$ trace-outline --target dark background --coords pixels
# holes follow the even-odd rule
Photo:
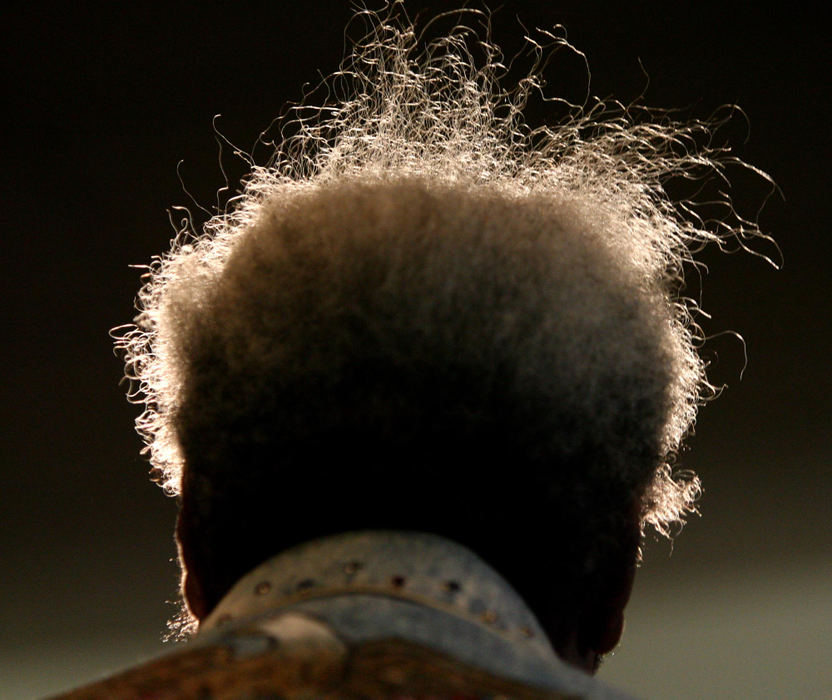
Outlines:
[[[211,117],[231,140],[248,146],[302,87],[336,68],[344,49],[343,29],[351,13],[347,2],[272,3],[195,6],[22,4],[3,22],[4,162],[0,507],[0,696],[29,697],[65,688],[164,650],[160,641],[176,590],[173,541],[174,503],[149,482],[132,424],[136,411],[124,401],[120,362],[113,356],[107,329],[130,320],[140,264],[166,249],[171,233],[166,208],[188,202],[175,172],[181,158],[183,179],[198,201],[209,206],[222,184]],[[771,197],[759,220],[784,250],[785,267],[779,273],[755,256],[704,254],[712,270],[704,282],[704,307],[713,315],[706,332],[739,331],[747,341],[748,365],[740,382],[744,348],[729,334],[706,345],[714,380],[730,386],[719,400],[703,410],[684,465],[698,470],[706,487],[701,519],[695,517],[674,545],[655,543],[639,576],[623,643],[600,676],[647,697],[829,697],[832,693],[832,533],[830,529],[830,376],[828,183],[830,58],[819,15],[800,10],[764,11],[759,4],[729,3],[705,12],[701,4],[632,2],[606,7],[585,2],[507,2],[494,16],[494,37],[510,55],[521,46],[522,27],[566,25],[570,39],[590,60],[593,94],[630,101],[646,89],[644,102],[703,118],[724,103],[739,103],[750,119],[731,128],[738,155],[773,175],[786,197]],[[550,91],[580,100],[585,83],[579,60],[557,59],[549,74]],[[753,217],[767,189],[744,179],[734,195],[739,211]],[[451,8],[439,1],[407,3],[411,12]]]

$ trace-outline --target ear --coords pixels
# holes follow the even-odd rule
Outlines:
[[[198,576],[194,575],[193,561],[191,561],[190,551],[184,534],[185,528],[183,524],[182,510],[180,510],[176,525],[176,541],[178,552],[178,558],[181,571],[181,592],[188,609],[192,615],[201,621],[207,616],[208,612],[204,594]]]
[[[611,652],[617,645],[622,637],[625,621],[624,611],[631,595],[636,569],[636,565],[634,561],[618,578],[614,586],[609,589],[606,600],[600,601],[591,614],[585,617],[581,624],[579,635],[581,651],[599,656]]]
[[[618,644],[622,636],[625,622],[623,608],[609,616],[602,628],[597,631],[596,638],[593,651],[599,656],[611,652]]]
[[[201,622],[207,615],[207,609],[204,603],[204,598],[196,577],[185,572],[183,573],[181,586],[184,599],[188,609],[194,617]]]

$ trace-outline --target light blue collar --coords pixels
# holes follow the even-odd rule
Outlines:
[[[433,534],[405,531],[357,531],[331,536],[304,543],[273,557],[242,578],[201,625],[198,639],[213,636],[258,618],[290,612],[302,614],[328,625],[347,644],[394,638],[419,643],[489,671],[539,687],[590,698],[624,698],[558,658],[537,619],[510,584],[473,552],[454,542]]]

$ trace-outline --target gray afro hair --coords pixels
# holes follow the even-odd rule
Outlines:
[[[395,391],[370,377],[346,402],[332,402],[329,395],[359,359],[368,367],[441,367],[472,373],[486,398],[498,394],[527,402],[536,448],[552,462],[552,480],[557,480],[558,454],[566,463],[589,449],[606,471],[591,478],[617,484],[639,502],[641,523],[666,533],[694,509],[700,483],[692,473],[671,470],[681,442],[693,426],[698,406],[713,392],[697,349],[701,335],[693,319],[698,305],[682,296],[684,271],[703,244],[758,235],[757,227],[736,217],[726,197],[726,216],[707,225],[692,201],[674,201],[665,190],[668,180],[723,178],[726,165],[740,162],[712,144],[707,123],[675,121],[666,114],[598,101],[566,108],[567,116],[556,125],[531,128],[522,117],[528,98],[540,93],[543,46],[531,45],[539,60],[526,78],[507,90],[499,50],[462,25],[424,45],[395,4],[387,17],[362,12],[372,29],[328,84],[327,104],[297,106],[283,122],[284,135],[268,165],[253,165],[238,196],[198,232],[183,228],[168,251],[150,266],[138,298],[139,316],[119,338],[136,399],[147,406],[137,423],[159,480],[170,494],[179,494],[191,447],[224,456],[227,442],[264,443],[284,431],[318,440],[328,429],[375,421],[383,431],[396,407]],[[544,33],[550,46],[569,46],[563,37]],[[279,416],[283,424],[257,422],[257,415]],[[402,398],[404,421],[419,421]],[[487,410],[470,402],[457,408],[470,413]]]

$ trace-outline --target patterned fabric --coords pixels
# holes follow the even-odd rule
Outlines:
[[[199,636],[179,650],[124,673],[60,697],[75,700],[83,698],[263,698],[398,698],[523,698],[623,700],[626,696],[603,685],[559,660],[535,617],[511,586],[472,552],[441,537],[424,533],[370,531],[347,533],[310,542],[278,555],[242,578],[201,626]]]

